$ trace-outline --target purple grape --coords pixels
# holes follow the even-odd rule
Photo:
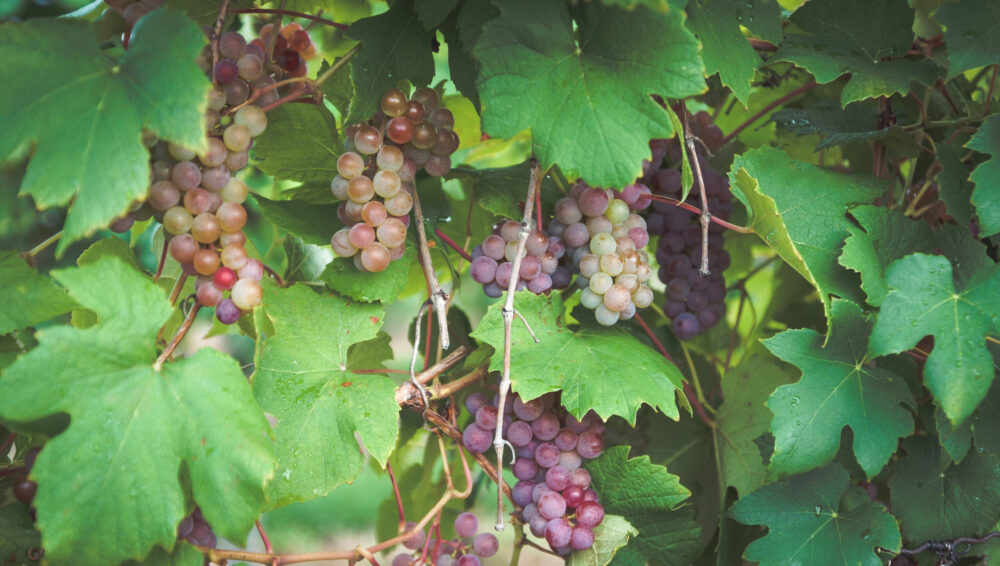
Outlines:
[[[716,280],[714,280],[709,283],[704,292],[705,292],[706,297],[710,303],[721,303],[724,301],[726,293],[724,282]]]
[[[482,407],[476,412],[475,423],[481,428],[485,430],[491,430],[496,429],[498,417],[498,411],[497,407],[491,405],[487,405]]]
[[[603,508],[599,503],[591,501],[586,501],[578,507],[576,512],[577,524],[593,528],[600,524],[603,520],[604,516],[604,512]]]
[[[566,503],[568,508],[575,508],[583,502],[584,492],[583,488],[575,485],[570,485],[563,490],[562,495]]]
[[[560,266],[550,275],[553,289],[564,289],[568,287],[572,280],[572,273],[566,267]]]
[[[544,401],[540,398],[531,401],[525,402],[521,400],[520,396],[516,396],[512,405],[513,414],[523,421],[532,422],[541,416],[545,410]]]
[[[541,497],[547,493],[551,493],[553,491],[546,484],[542,482],[543,483],[536,483],[532,491],[532,502],[537,504]]]
[[[467,554],[458,559],[458,566],[481,566],[481,562],[479,558],[472,554]]]
[[[511,278],[513,266],[512,262],[503,262],[498,265],[495,274],[495,283],[503,289],[507,289]]]
[[[468,396],[465,401],[465,406],[468,412],[474,415],[482,407],[489,403],[489,399],[484,393],[476,392]]]
[[[545,411],[536,419],[531,423],[532,429],[536,438],[545,441],[553,440],[558,435],[560,428],[559,419],[550,411]]]
[[[571,472],[570,484],[585,489],[589,487],[591,480],[591,475],[586,469],[580,468]]]
[[[578,434],[569,428],[562,428],[553,441],[556,446],[561,450],[568,451],[575,449],[578,438]]]
[[[600,434],[596,433],[591,429],[580,434],[577,445],[577,451],[584,459],[592,459],[598,457],[603,451],[603,440]]]
[[[693,266],[690,259],[687,255],[679,254],[674,254],[669,257],[665,263],[661,266],[664,270],[669,279],[686,277]]]
[[[530,481],[518,481],[512,490],[512,500],[519,506],[524,507],[532,502],[532,492],[537,483]]]
[[[530,280],[527,285],[528,290],[535,294],[542,294],[549,290],[553,287],[553,281],[549,274],[543,273]]]
[[[561,451],[553,443],[547,442],[542,443],[536,448],[534,457],[539,466],[546,468],[549,468],[558,464]]]
[[[692,338],[701,332],[701,326],[695,315],[687,312],[684,312],[677,315],[673,320],[671,324],[672,329],[678,339],[687,340]]]
[[[412,558],[409,554],[402,553],[396,555],[391,562],[391,566],[409,566]],[[440,564],[440,561],[437,563]]]
[[[518,458],[534,458],[535,451],[540,443],[539,441],[532,439],[527,445],[519,447],[515,446],[515,452]]]
[[[183,518],[179,524],[177,528],[177,538],[182,539],[186,537],[190,534],[193,529],[194,525],[194,521],[193,517],[189,515]]]
[[[593,489],[585,489],[584,494],[584,502],[598,502],[599,499],[596,493]]]
[[[687,307],[689,311],[696,313],[702,310],[708,306],[709,300],[704,292],[700,291],[693,291],[688,294],[686,302]]]
[[[526,446],[531,442],[533,435],[532,428],[529,423],[522,421],[514,421],[504,431],[509,442],[516,447],[521,447]]]
[[[529,504],[524,505],[522,510],[521,515],[525,521],[529,521],[538,514],[538,510],[536,505],[532,502],[527,503]]]
[[[463,512],[457,516],[454,522],[454,526],[457,534],[461,537],[474,537],[478,529],[478,519],[472,512]]]
[[[549,521],[539,514],[538,514],[529,520],[529,527],[533,535],[537,537],[543,537],[548,523]]]
[[[425,531],[421,528],[403,542],[403,546],[408,549],[413,550],[419,549],[424,546],[426,535]],[[405,525],[405,530],[409,531],[416,527],[416,523],[409,521]]]
[[[676,301],[684,301],[687,297],[690,289],[686,280],[683,279],[676,278],[669,281],[666,286],[665,292],[668,297]]]
[[[546,525],[544,533],[546,539],[553,548],[558,547],[563,547],[569,545],[571,541],[573,528],[566,518],[560,517],[551,521]]]
[[[484,293],[489,297],[494,298],[498,298],[503,295],[505,288],[500,287],[496,282],[491,282],[484,286]]]
[[[534,478],[539,469],[537,464],[534,460],[527,458],[518,458],[513,465],[512,468],[513,473],[516,478],[523,481],[530,480]]]
[[[583,525],[574,528],[571,537],[570,546],[575,550],[581,551],[590,548],[594,542],[594,534],[593,529]]]
[[[484,256],[488,257],[498,262],[504,258],[506,243],[499,235],[494,234],[486,237],[481,245]]]
[[[483,284],[487,284],[494,281],[498,265],[496,261],[491,258],[484,255],[476,258],[470,263],[470,274],[477,283]]]
[[[582,458],[576,449],[564,452],[561,452],[558,465],[570,471],[578,469],[582,464]]]
[[[540,496],[537,505],[540,514],[548,519],[552,520],[565,515],[566,509],[566,503],[561,494],[555,491],[550,491]]]
[[[698,320],[702,328],[709,328],[715,325],[720,321],[721,317],[720,309],[717,307],[711,306],[698,313]]]
[[[710,277],[704,277],[696,270],[691,269],[688,273],[686,277],[690,290],[703,290],[707,288],[711,281]]]
[[[473,551],[479,556],[483,558],[488,558],[494,555],[498,551],[499,543],[498,539],[492,533],[481,533],[474,538],[473,545]]]
[[[471,453],[483,453],[492,445],[492,435],[488,431],[481,428],[476,424],[472,422],[465,430],[463,434],[463,444]]]
[[[668,300],[664,306],[664,312],[666,316],[672,319],[676,319],[680,315],[686,312],[686,304],[681,301],[676,301]]]
[[[230,298],[224,298],[216,306],[216,316],[219,321],[224,324],[233,324],[241,317],[242,312]]]
[[[227,84],[232,82],[239,77],[239,70],[235,61],[223,58],[218,61],[214,68],[214,77],[216,81],[221,84]]]
[[[564,467],[558,465],[548,469],[545,476],[545,481],[548,486],[555,491],[561,492],[569,486],[570,478],[570,472]]]

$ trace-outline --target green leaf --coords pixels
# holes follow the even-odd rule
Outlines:
[[[484,132],[507,139],[530,127],[534,149],[544,169],[557,163],[566,170],[575,170],[592,185],[621,187],[632,183],[641,173],[641,161],[650,158],[649,139],[672,137],[674,131],[667,114],[649,95],[658,94],[666,98],[683,98],[706,90],[696,39],[684,28],[682,12],[658,13],[641,6],[629,11],[596,3],[581,3],[573,14],[565,3],[516,0],[500,3],[501,16],[486,24],[474,52],[482,65],[477,83],[481,100]],[[532,13],[532,26],[524,25],[525,13]]]
[[[31,195],[40,209],[67,205],[72,202],[57,249],[57,254],[126,211],[132,201],[144,197],[149,185],[149,152],[140,138],[144,128],[164,139],[197,149],[206,146],[202,117],[207,103],[208,81],[194,60],[205,44],[204,34],[180,12],[159,9],[141,19],[132,32],[129,50],[118,63],[109,59],[99,47],[93,25],[79,20],[37,18],[23,23],[11,23],[0,28],[0,60],[5,61],[0,78],[8,87],[0,90],[0,159],[5,159],[31,144],[34,150],[20,189],[21,195]]]
[[[416,259],[416,251],[413,245],[409,245],[399,260],[391,261],[388,267],[381,272],[375,273],[359,270],[354,264],[354,258],[336,258],[327,265],[319,277],[327,286],[341,294],[359,301],[391,303],[397,300],[406,287],[411,273],[411,267]]]
[[[812,107],[808,109],[783,109],[774,113],[771,118],[780,128],[792,131],[800,135],[817,134],[823,136],[813,151],[859,142],[878,141],[906,157],[915,157],[920,151],[920,146],[912,135],[899,126],[891,126],[879,129],[875,127],[878,110],[876,104],[852,104],[843,109],[837,107],[829,108],[825,105]]]
[[[351,73],[356,92],[345,123],[353,123],[369,119],[378,109],[378,102],[385,91],[396,87],[400,81],[407,80],[418,86],[428,85],[434,76],[434,64],[431,48],[434,33],[424,29],[415,10],[413,0],[400,0],[393,3],[387,12],[360,20],[352,24],[346,35],[362,43],[362,49],[351,63]]]
[[[197,549],[193,546],[185,542],[178,542],[171,553],[160,547],[155,547],[151,553],[141,562],[131,561],[126,562],[123,566],[198,566],[204,564],[205,560],[205,556]]]
[[[847,472],[840,466],[832,465],[803,474],[790,477],[739,499],[730,510],[734,518],[744,524],[767,525],[770,533],[749,545],[744,556],[747,560],[758,561],[761,566],[801,564],[814,564],[856,566],[880,566],[884,563],[875,552],[876,547],[897,553],[902,546],[897,524],[883,506],[871,500],[861,488],[851,485]]]
[[[378,463],[384,464],[395,444],[398,408],[394,399],[395,384],[387,376],[376,374],[354,374],[347,370],[348,350],[352,344],[375,338],[383,322],[384,311],[380,306],[352,303],[339,297],[319,295],[301,284],[285,289],[270,288],[265,293],[264,307],[267,318],[274,324],[274,333],[263,341],[256,375],[253,382],[254,393],[264,410],[277,418],[274,430],[278,469],[269,491],[269,506],[274,508],[323,496],[344,482],[352,482],[364,468],[364,458],[355,435]]]
[[[971,201],[974,186],[969,179],[970,174],[969,170],[952,147],[946,144],[937,144],[937,156],[943,168],[937,177],[940,199],[945,203],[948,213],[955,218],[959,226],[968,226],[973,217],[973,207]]]
[[[892,511],[900,521],[903,536],[906,540],[917,544],[930,540],[945,540],[960,537],[977,537],[992,531],[1000,518],[1000,463],[995,455],[972,450],[959,464],[953,464],[935,439],[916,435],[903,443],[906,455],[895,464],[895,473],[889,482]]]
[[[173,311],[159,288],[119,260],[110,257],[82,267],[57,271],[53,275],[79,304],[97,313],[99,323],[85,331],[63,325],[39,333],[39,346],[21,357],[0,376],[0,414],[10,422],[27,423],[63,412],[71,416],[67,430],[47,442],[30,475],[40,485],[34,502],[48,560],[54,563],[107,564],[142,558],[155,545],[173,548],[178,522],[191,511],[189,492],[217,533],[235,542],[244,541],[264,502],[264,485],[273,473],[273,454],[267,438],[268,426],[235,359],[208,348],[158,368],[153,365],[157,332]],[[178,470],[183,467],[189,480],[181,483]]]
[[[776,356],[802,370],[802,377],[797,383],[781,386],[770,397],[767,404],[774,414],[770,429],[775,438],[775,450],[770,463],[770,471],[778,476],[802,472],[831,462],[838,451],[843,427],[850,427],[853,433],[854,455],[869,479],[877,474],[896,450],[899,438],[912,434],[914,427],[912,416],[901,404],[915,408],[916,404],[904,380],[893,372],[869,366],[868,340],[872,323],[866,319],[858,306],[848,301],[838,300],[833,303],[830,336],[824,347],[824,337],[813,330],[788,330],[764,341],[765,346]]]
[[[972,445],[972,421],[968,420],[958,427],[953,426],[951,422],[940,407],[934,406],[934,422],[938,435],[938,440],[953,462],[959,463],[964,459]]]
[[[49,278],[38,273],[27,264],[15,251],[1,251],[0,256],[0,304],[5,305],[0,312],[0,335],[49,320],[74,308],[77,304]]]
[[[946,226],[934,232],[925,222],[908,218],[902,212],[874,206],[859,206],[851,209],[851,213],[857,220],[863,230],[853,226],[847,227],[850,234],[845,243],[839,260],[840,264],[860,274],[862,288],[868,296],[868,303],[874,306],[881,305],[891,290],[884,273],[890,264],[914,252],[933,253],[940,249],[962,275],[964,281],[972,274],[992,264],[983,245],[972,237],[965,227]]]
[[[533,399],[551,391],[562,391],[561,403],[574,416],[581,418],[591,409],[604,419],[616,414],[634,425],[639,407],[645,403],[676,420],[679,416],[674,393],[682,388],[682,377],[676,366],[620,328],[583,328],[575,332],[565,326],[562,300],[557,293],[547,298],[524,291],[515,294],[515,308],[525,318],[539,340],[535,342],[524,324],[518,318],[512,328],[511,380],[513,389],[526,399]],[[490,371],[502,369],[504,335],[501,302],[491,306],[471,336],[490,345],[496,350],[490,361]]]
[[[329,204],[314,204],[299,200],[278,201],[268,199],[254,193],[253,198],[259,206],[265,218],[278,228],[285,230],[301,238],[305,243],[329,246],[332,235],[344,227],[337,215],[337,205]]]
[[[414,8],[423,24],[425,29],[432,30],[441,24],[458,4],[458,0],[415,0]]]
[[[586,467],[591,474],[593,487],[600,497],[606,513],[623,517],[640,532],[620,552],[637,551],[648,563],[666,566],[688,565],[700,549],[699,528],[692,518],[691,509],[680,506],[691,494],[681,485],[677,477],[669,473],[666,468],[651,464],[648,455],[628,459],[629,447],[620,446],[605,450],[603,455],[587,463]]]
[[[254,142],[253,152],[258,161],[257,166],[265,173],[279,178],[305,182],[329,184],[337,174],[336,162],[344,149],[338,136],[335,118],[324,106],[313,104],[285,104],[274,109],[268,113],[268,127]]]
[[[910,81],[916,80],[928,85],[933,84],[937,77],[935,66],[928,61],[882,60],[887,57],[902,58],[913,41],[912,23],[914,14],[905,0],[813,0],[795,11],[789,20],[805,34],[789,34],[775,55],[773,61],[790,61],[806,69],[813,74],[819,83],[828,83],[847,73],[852,75],[841,93],[841,105],[846,106],[851,102],[895,93],[904,94],[910,90]]]
[[[973,416],[973,430],[976,446],[989,451],[995,455],[1000,455],[1000,382],[994,381],[987,395],[980,404]]]
[[[24,566],[38,564],[37,560],[31,560],[28,556],[28,550],[41,548],[40,533],[34,529],[32,518],[27,507],[17,500],[7,505],[0,507],[0,562],[6,566]]]
[[[293,236],[285,239],[283,245],[288,261],[284,276],[284,280],[288,283],[303,281],[309,282],[318,281],[321,274],[330,260],[329,249],[304,243],[301,239]]]
[[[614,558],[618,551],[628,543],[630,539],[640,532],[624,518],[616,515],[605,515],[604,519],[594,530],[594,543],[592,547],[586,550],[572,552],[566,562],[568,566],[605,566]]]
[[[76,263],[79,266],[87,265],[95,263],[105,257],[115,257],[120,259],[123,263],[142,273],[143,269],[136,258],[135,254],[127,242],[117,237],[110,237],[99,240],[90,246],[77,258]]]
[[[989,389],[994,377],[993,359],[986,345],[985,335],[998,331],[997,313],[1000,308],[1000,271],[995,267],[982,271],[965,285],[953,283],[952,266],[945,257],[915,254],[896,261],[887,269],[886,278],[892,291],[886,296],[870,339],[870,351],[875,356],[901,352],[914,346],[926,335],[934,335],[935,342],[924,368],[924,382],[954,425],[959,425],[974,411]]]
[[[730,88],[741,103],[747,103],[756,71],[763,61],[741,31],[740,26],[745,25],[755,32],[766,34],[766,39],[777,43],[781,41],[780,8],[776,1],[770,0],[751,2],[735,0],[692,0],[687,4],[690,17],[688,26],[700,40],[707,74],[719,73],[721,82]]]
[[[341,119],[346,118],[351,100],[355,95],[354,85],[350,73],[346,69],[342,67],[320,86],[326,100],[333,104],[340,114]],[[317,76],[322,76],[331,66],[328,62],[323,61]],[[335,62],[341,60],[338,57]]]
[[[222,0],[166,0],[166,5],[170,8],[181,10],[190,18],[200,25],[214,25],[220,11]],[[235,17],[230,11],[241,8],[249,8],[253,6],[252,0],[233,0],[229,6],[230,14],[227,19]]]
[[[484,169],[475,169],[463,166],[453,168],[447,176],[448,179],[458,179],[472,200],[476,202],[485,210],[497,216],[511,219],[520,218],[523,210],[522,206],[530,173],[530,164],[526,161],[517,165],[502,168]],[[544,176],[541,187],[544,210],[552,210],[556,201],[565,195],[558,187],[551,176]]]
[[[731,184],[740,190],[733,194],[750,209],[750,227],[790,265],[818,290],[828,319],[830,315],[830,293],[862,303],[857,287],[857,278],[836,261],[850,224],[845,214],[849,204],[869,202],[881,193],[883,186],[880,181],[870,176],[858,176],[836,173],[791,159],[783,151],[762,146],[737,156],[730,171]]]
[[[975,183],[976,187],[972,194],[972,203],[975,205],[981,237],[989,236],[1000,232],[1000,177],[1000,115],[995,114],[986,119],[966,146],[973,150],[991,155],[991,159],[978,165],[969,178]]]
[[[777,387],[791,383],[794,379],[794,370],[764,352],[756,352],[745,358],[724,376],[721,383],[724,401],[715,417],[719,430],[718,449],[723,485],[734,487],[740,495],[749,494],[765,484],[767,465],[755,440],[769,432],[773,414],[765,406],[765,402]]]
[[[1000,3],[996,0],[960,0],[943,4],[934,14],[935,19],[945,26],[944,38],[947,45],[949,62],[947,78],[951,79],[966,70],[1000,62]]]

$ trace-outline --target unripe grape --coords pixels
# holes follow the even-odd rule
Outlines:
[[[610,253],[615,252],[617,248],[617,243],[611,235],[607,233],[598,233],[591,238],[590,247],[591,253],[600,256]]]
[[[613,281],[611,277],[607,274],[602,272],[597,272],[594,276],[590,278],[589,285],[590,290],[599,295],[602,295],[612,287]]]
[[[375,174],[372,180],[373,188],[375,193],[384,198],[390,198],[394,196],[401,190],[402,184],[398,174],[390,170],[381,170]]]
[[[340,257],[351,257],[359,250],[351,243],[350,236],[350,228],[343,228],[335,233],[331,238],[331,247],[336,255]]]
[[[179,162],[188,161],[194,159],[196,155],[194,151],[178,144],[170,143],[167,146],[169,155]]]
[[[204,244],[208,244],[217,240],[221,232],[218,221],[215,215],[207,212],[205,212],[196,216],[192,222],[191,233],[195,240]]]
[[[585,307],[592,310],[596,308],[599,305],[603,303],[603,299],[602,295],[596,294],[589,287],[582,289],[580,296],[580,303]]]
[[[385,145],[378,153],[376,157],[376,161],[377,165],[380,169],[394,172],[398,172],[403,165],[404,157],[402,151],[397,147],[389,145]]]
[[[245,279],[241,278],[234,285],[230,293],[230,297],[235,305],[242,310],[251,310],[262,304],[262,288],[259,282],[253,279]]]
[[[248,196],[249,188],[241,179],[231,176],[225,187],[223,188],[221,196],[224,202],[228,202],[240,204],[244,202]]]
[[[617,313],[625,310],[627,305],[631,299],[631,295],[628,289],[623,284],[615,283],[604,294],[604,298],[603,303],[609,310]]]
[[[249,259],[245,249],[242,245],[231,244],[222,248],[220,255],[220,259],[223,265],[233,270],[237,271],[246,265]]]
[[[379,272],[385,269],[391,260],[389,250],[384,246],[378,243],[374,243],[363,249],[360,255],[360,261],[365,270],[372,272]]]
[[[223,133],[223,140],[227,148],[232,151],[241,151],[247,149],[252,138],[249,129],[245,126],[235,123],[227,126]]]
[[[223,232],[220,236],[219,246],[226,247],[230,245],[235,245],[244,246],[246,242],[246,235],[241,231],[231,233]]]
[[[381,141],[382,137],[378,129],[372,126],[363,126],[355,133],[354,138],[355,147],[363,154],[374,154],[378,152],[381,145]]]
[[[258,107],[254,106],[244,106],[234,114],[234,123],[246,127],[251,136],[255,137],[261,135],[267,127],[267,120],[266,113]]]
[[[193,217],[184,207],[176,206],[169,209],[164,213],[163,222],[164,229],[169,233],[176,235],[183,234],[189,231],[193,222]]]
[[[400,246],[405,242],[407,229],[405,225],[396,218],[387,218],[378,228],[376,233],[378,241],[390,249]]]
[[[371,179],[363,175],[358,175],[349,180],[347,187],[347,195],[350,200],[356,203],[362,204],[368,202],[374,197],[375,193],[374,187]]]
[[[221,229],[226,232],[236,232],[241,230],[246,223],[247,219],[246,211],[241,204],[233,202],[224,202],[216,212]]]
[[[349,180],[362,174],[365,168],[365,160],[358,154],[354,152],[346,152],[338,158],[337,165],[338,172],[341,177]]]
[[[600,261],[600,270],[613,277],[617,276],[621,274],[624,266],[620,255],[616,253],[609,253],[601,256]]]
[[[195,254],[199,249],[197,241],[189,234],[182,234],[171,239],[168,248],[170,254],[174,259],[180,263],[187,263],[191,262]]]
[[[217,112],[221,111],[226,106],[226,97],[225,92],[223,89],[216,85],[209,91],[208,105],[208,109]]]
[[[604,214],[613,224],[621,224],[626,220],[631,212],[627,203],[620,199],[611,200]]]
[[[219,266],[220,260],[216,252],[208,249],[201,249],[195,253],[192,262],[194,268],[200,275],[213,275]]]

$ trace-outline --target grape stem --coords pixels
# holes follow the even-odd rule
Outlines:
[[[429,250],[423,214],[415,182],[412,196],[414,219],[416,223],[421,263],[427,283],[430,288],[429,298],[437,315],[439,327],[439,339],[442,349],[448,349],[450,345],[447,317],[447,305],[448,295],[441,287],[436,276]]]
[[[21,257],[27,260],[30,265],[34,266],[34,258],[42,251],[52,244],[59,240],[64,231],[60,230],[47,238],[43,241],[28,251],[21,254]]]
[[[416,360],[419,349],[421,324],[425,310],[430,306],[430,298],[419,307],[414,328],[414,340],[409,369],[409,383],[416,388],[420,395],[425,411],[429,408],[428,394],[426,389],[423,384],[418,381],[415,372]],[[428,334],[428,345],[431,337]]]
[[[274,17],[270,23],[272,24],[271,34],[269,35],[267,43],[265,47],[264,62],[267,66],[273,58],[277,37],[280,32],[281,26],[282,12],[286,2],[285,0],[281,0],[278,7],[278,11],[274,13]]]
[[[533,155],[530,161],[530,176],[521,225],[511,272],[513,274],[508,285],[504,306],[502,310],[504,325],[504,345],[502,375],[499,387],[497,411],[500,416],[498,420],[493,443],[496,455],[498,477],[502,477],[503,469],[503,454],[505,443],[503,436],[503,417],[510,385],[510,365],[512,340],[511,336],[513,320],[515,314],[514,299],[519,276],[519,270],[529,234],[532,217],[532,210],[535,200],[535,195],[540,186],[542,175],[537,158]],[[505,525],[502,487],[498,482],[497,497],[497,514],[494,528],[498,531],[502,531]]]
[[[306,19],[337,28],[345,31],[349,29],[349,25],[335,22],[318,16],[311,15],[306,13],[289,10],[268,9],[258,8],[250,8],[248,9],[241,9],[233,10],[233,14],[277,14]]]
[[[386,470],[391,482],[395,499],[396,500],[398,515],[398,525],[397,532],[401,533],[405,531],[405,513],[398,485],[391,464],[387,462],[386,465]]]
[[[440,227],[435,227],[434,232],[443,242],[459,254],[464,259],[469,262],[473,261],[471,255],[455,242],[440,229]]]
[[[165,264],[167,257],[169,243],[169,239],[164,238],[164,242],[163,247],[156,271],[153,277],[153,282],[158,281],[162,274]]]
[[[273,549],[272,545],[260,520],[257,520],[255,523],[256,530],[257,530],[265,549],[265,552],[269,553],[273,553]]]
[[[703,177],[695,146],[695,136],[691,133],[686,106],[682,101],[681,107],[684,130],[684,138],[688,151],[687,157],[693,169],[695,184],[699,191],[702,206],[700,216],[700,222],[702,231],[701,246],[701,259],[699,273],[703,278],[710,275],[708,251],[708,236],[709,226],[712,216],[709,210]]]
[[[274,279],[275,279],[279,287],[285,287],[285,283],[278,273],[268,266],[261,261],[264,271],[267,273]]]
[[[685,210],[695,213],[701,213],[700,209],[692,205],[664,195],[651,194],[646,196],[650,199],[673,204]],[[740,226],[730,223],[715,216],[711,216],[710,221],[730,230],[740,233],[747,234],[751,234],[756,233],[752,229]]]
[[[154,363],[153,369],[158,372],[162,367],[163,363],[169,358],[189,330],[201,307],[201,303],[196,303],[194,307],[189,311],[182,324],[170,342]]]
[[[225,20],[231,0],[222,0],[214,28],[211,41],[212,61],[212,82],[216,83],[214,75],[214,70],[219,60],[219,40],[221,35]]]
[[[901,549],[896,555],[903,555],[914,556],[927,550],[931,550],[943,559],[938,564],[950,565],[955,563],[961,556],[971,550],[971,546],[984,543],[994,538],[1000,537],[1000,532],[995,531],[978,538],[968,537],[960,537],[947,541],[928,541],[913,549]],[[958,546],[963,544],[969,547],[963,550],[958,550]],[[879,549],[888,552],[892,552],[885,549]]]
[[[725,145],[734,139],[745,129],[770,112],[775,108],[804,93],[819,85],[814,81],[810,82],[795,89],[773,101],[747,119],[741,124],[724,137],[720,145]]]
[[[416,383],[423,385],[430,381],[457,363],[467,355],[471,351],[465,346],[460,346],[455,350],[439,362],[415,376]],[[397,404],[406,404],[413,401],[418,390],[409,380],[398,387],[396,391],[395,397]]]

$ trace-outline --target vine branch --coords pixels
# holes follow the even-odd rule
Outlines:
[[[448,295],[441,287],[436,276],[430,255],[422,211],[417,189],[414,183],[413,200],[414,221],[416,225],[422,266],[426,280],[430,289],[429,298],[437,315],[439,327],[439,339],[442,349],[449,349],[450,343],[448,328],[446,303],[448,299]]]
[[[189,311],[182,324],[170,342],[154,363],[153,367],[157,372],[161,369],[163,364],[171,355],[189,330],[201,307],[201,303],[196,303],[194,307]]]
[[[664,195],[651,194],[646,196],[652,200],[670,203],[683,209],[695,213],[699,213],[702,211],[693,205]],[[712,215],[710,221],[732,231],[745,234],[751,234],[756,233],[752,229],[736,225]]]
[[[684,140],[688,150],[688,159],[693,169],[695,182],[699,191],[701,202],[700,221],[702,233],[701,246],[701,260],[699,270],[699,274],[703,277],[710,275],[708,252],[708,238],[709,226],[712,216],[709,210],[703,176],[694,142],[695,138],[691,132],[686,105],[681,104],[684,132]]]

